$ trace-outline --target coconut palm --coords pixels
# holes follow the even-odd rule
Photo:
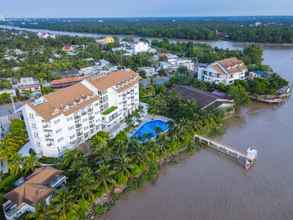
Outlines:
[[[115,180],[114,177],[116,172],[115,171],[111,169],[110,165],[101,164],[97,171],[97,178],[98,186],[102,187],[103,190],[107,193],[111,191],[111,187],[115,184]]]
[[[80,195],[83,199],[87,199],[91,200],[94,198],[94,194],[97,189],[97,182],[93,172],[89,167],[84,167],[86,168],[82,168],[80,177],[76,180],[75,192],[80,198]]]
[[[131,159],[127,156],[125,155],[121,155],[117,161],[115,162],[114,169],[118,172],[124,175],[129,177],[130,176],[130,172],[132,167],[131,163]]]
[[[23,168],[24,172],[25,176],[26,175],[33,171],[35,167],[37,167],[39,164],[37,157],[34,155],[29,155],[28,157],[24,158]]]
[[[16,177],[20,175],[22,172],[22,161],[19,155],[17,153],[12,159],[8,161],[9,170],[10,174]]]

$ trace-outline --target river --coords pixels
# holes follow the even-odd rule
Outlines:
[[[248,220],[293,220],[293,172],[292,168],[293,144],[293,98],[286,103],[278,106],[270,106],[262,104],[254,104],[242,109],[240,114],[226,123],[225,134],[216,140],[223,143],[245,151],[247,147],[253,145],[257,147],[259,154],[256,167],[247,172],[240,166],[228,158],[208,150],[202,150],[198,153],[181,161],[180,163],[163,168],[157,181],[152,184],[147,184],[141,189],[124,194],[111,211],[100,219],[105,220]],[[263,45],[264,49],[264,63],[270,65],[276,71],[293,83],[293,47]],[[209,42],[212,46],[216,46],[221,48],[240,49],[245,45],[241,43],[223,42]]]
[[[142,189],[124,194],[111,211],[104,216],[102,220],[248,220],[293,220],[293,172],[292,168],[293,142],[293,98],[281,106],[269,106],[261,104],[254,104],[242,109],[240,115],[226,122],[226,130],[224,135],[216,140],[245,151],[248,146],[255,145],[259,152],[256,167],[247,172],[236,163],[225,157],[209,150],[202,150],[197,154],[186,159],[175,165],[168,166],[163,169],[159,178],[154,184],[147,184]],[[275,47],[266,47],[264,49],[264,63],[273,67],[278,72],[293,83],[293,48]],[[212,42],[210,45],[228,48],[241,48],[241,43],[221,42]]]

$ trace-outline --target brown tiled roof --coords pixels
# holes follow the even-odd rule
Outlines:
[[[232,75],[235,73],[241,72],[243,71],[247,71],[247,68],[245,64],[240,60],[234,57],[233,58],[229,58],[222,60],[216,62],[211,65],[214,70],[218,73],[221,74],[225,74],[225,71],[222,69],[225,69],[228,73]]]
[[[55,85],[64,84],[78,82],[82,81],[85,78],[83,77],[75,76],[77,77],[67,77],[60,79],[51,81],[51,85]]]
[[[63,113],[63,114],[68,115],[92,103],[98,99],[98,97],[94,96],[93,92],[86,87],[82,83],[78,83],[74,85],[57,91],[44,96],[45,102],[41,104],[35,105],[32,102],[28,103],[31,108],[35,110],[38,114],[46,120],[49,120]]]
[[[54,168],[50,167],[44,167],[39,169],[38,169],[31,175],[26,178],[27,179],[25,183],[20,186],[9,192],[5,195],[5,198],[19,205],[23,202],[25,202],[29,204],[35,204],[47,197],[50,193],[54,191],[54,189],[49,187],[48,185],[51,180],[55,177],[62,174],[63,172]]]
[[[45,120],[49,120],[61,114],[68,115],[79,110],[79,109],[83,108],[100,99],[91,90],[81,83],[78,83],[74,85],[57,91],[49,94],[43,97],[45,101],[41,104],[35,105],[31,102],[27,104],[38,113]],[[139,74],[133,71],[130,70],[126,71],[118,71],[106,74],[106,75],[86,79],[100,91],[104,91],[114,86],[117,91],[121,92],[129,88],[134,85],[140,80]]]
[[[103,91],[107,90],[107,89],[120,84],[126,83],[130,80],[134,80],[134,81],[138,82],[139,78],[139,75],[135,72],[131,70],[127,70],[129,71],[119,71],[113,72],[104,76],[97,78],[93,78],[89,80],[98,90]]]
[[[244,63],[240,60],[234,57],[230,58],[224,59],[220,61],[217,62],[219,63],[225,68],[227,69],[236,65],[238,65]]]
[[[214,70],[219,74],[225,74],[225,71],[220,67],[218,63],[214,63],[211,65]]]

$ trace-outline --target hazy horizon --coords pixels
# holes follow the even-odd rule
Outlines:
[[[277,2],[274,0],[250,0],[235,2],[235,0],[219,0],[216,2],[213,0],[206,0],[202,2],[191,0],[142,0],[137,3],[139,1],[131,0],[125,0],[122,2],[117,2],[117,0],[110,0],[102,2],[98,2],[94,0],[73,1],[67,0],[60,1],[60,0],[41,1],[35,0],[28,0],[24,1],[20,0],[2,0],[0,11],[0,15],[10,18],[87,18],[142,17],[199,17],[238,16],[288,16],[293,15],[293,0],[281,0]]]

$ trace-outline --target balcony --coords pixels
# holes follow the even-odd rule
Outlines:
[[[62,175],[54,177],[52,181],[49,183],[50,187],[55,188],[60,188],[58,187],[62,186],[66,184],[66,178],[67,180],[66,176]]]
[[[44,139],[48,142],[54,142],[54,139],[52,138],[46,138]]]
[[[82,116],[76,115],[74,117],[75,120],[79,120],[81,117]]]
[[[49,134],[46,134],[44,135],[46,139],[48,138],[52,138],[53,136]]]
[[[81,124],[76,124],[76,127],[77,129],[81,127],[83,125]]]
[[[6,219],[17,219],[21,217],[25,213],[34,211],[34,208],[25,203],[24,202],[19,205],[16,204],[9,200],[3,204],[3,208]]]
[[[77,135],[79,137],[83,135],[83,133],[82,132],[78,132]]]

